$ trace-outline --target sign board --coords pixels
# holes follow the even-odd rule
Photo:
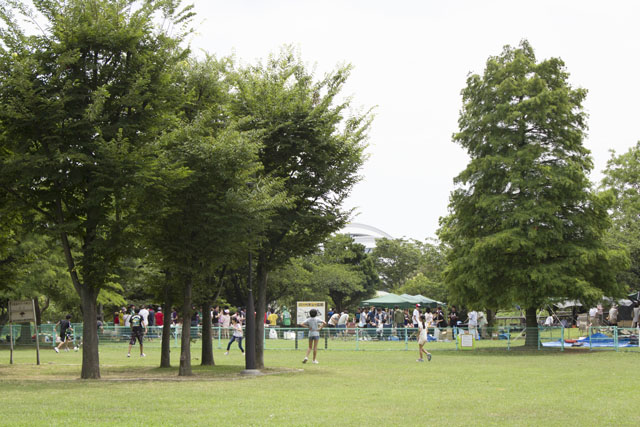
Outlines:
[[[37,365],[40,365],[39,348],[39,335],[35,309],[34,300],[22,300],[20,301],[9,301],[9,309],[10,335],[10,363],[13,364],[13,349],[14,345],[13,328],[12,322],[22,323],[33,322],[35,323],[35,337],[37,360]]]
[[[474,342],[473,335],[471,334],[466,333],[462,333],[458,335],[458,336],[460,347],[464,349],[465,348],[470,349],[468,348],[473,348]]]
[[[18,323],[35,322],[35,313],[33,300],[24,300],[20,301],[9,301],[9,321]]]
[[[296,319],[298,324],[301,324],[305,320],[310,317],[309,312],[312,309],[316,309],[318,313],[317,317],[318,317],[326,322],[325,316],[326,312],[325,305],[326,305],[324,301],[317,302],[303,302],[299,301],[297,304],[297,315]]]

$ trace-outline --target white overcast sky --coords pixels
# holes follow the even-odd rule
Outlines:
[[[446,215],[449,195],[453,188],[453,178],[465,167],[468,160],[465,152],[451,141],[451,135],[456,132],[463,88],[469,72],[482,73],[487,57],[500,53],[504,44],[517,45],[522,38],[530,40],[538,58],[559,57],[565,61],[572,86],[586,88],[589,92],[585,106],[589,116],[589,135],[584,144],[592,151],[595,167],[590,179],[597,183],[613,148],[620,154],[640,140],[640,76],[638,48],[640,41],[640,1],[545,0],[527,1],[470,1],[278,0],[195,0],[197,32],[190,41],[194,50],[204,50],[219,57],[233,54],[244,63],[253,63],[279,50],[282,45],[291,44],[299,50],[304,61],[316,69],[318,77],[342,63],[350,63],[355,67],[344,93],[352,96],[356,107],[377,106],[375,119],[370,135],[369,159],[361,172],[363,179],[353,190],[345,206],[356,209],[355,221],[379,228],[395,237],[422,239],[435,236],[439,217]]]

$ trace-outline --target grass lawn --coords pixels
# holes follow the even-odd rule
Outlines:
[[[81,353],[67,352],[56,354],[49,348],[41,350],[41,366],[35,365],[35,350],[19,349],[14,355],[15,365],[9,365],[9,351],[3,348],[0,353],[0,425],[292,425],[411,425],[430,424],[469,425],[640,425],[640,414],[636,406],[640,387],[640,352],[584,351],[521,351],[484,350],[469,352],[435,351],[432,362],[417,363],[417,344],[410,343],[411,351],[319,351],[319,365],[302,364],[303,351],[266,350],[265,357],[269,375],[252,378],[240,377],[245,362],[236,346],[228,357],[220,350],[213,351],[217,366],[204,368],[198,366],[200,349],[196,344],[192,350],[195,375],[187,380],[177,379],[177,368],[159,369],[159,348],[147,348],[147,358],[139,358],[134,351],[130,359],[126,359],[126,345],[105,345],[100,349],[102,381],[79,381]],[[178,351],[173,348],[173,364],[177,365]]]

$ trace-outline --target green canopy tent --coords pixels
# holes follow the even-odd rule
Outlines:
[[[361,301],[360,305],[363,307],[373,307],[394,308],[396,305],[400,308],[409,308],[415,306],[416,302],[409,301],[401,296],[394,294],[387,294],[385,295],[367,300]]]
[[[414,296],[406,294],[402,294],[401,297],[415,304],[419,304],[423,307],[435,308],[439,306],[445,306],[446,304],[442,302],[437,301],[421,295],[416,295]]]

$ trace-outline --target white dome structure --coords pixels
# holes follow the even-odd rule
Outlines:
[[[387,233],[377,228],[367,225],[359,223],[349,223],[339,232],[342,234],[346,234],[352,237],[355,242],[364,245],[367,253],[371,252],[376,246],[376,239],[383,238],[393,239],[393,237]]]

